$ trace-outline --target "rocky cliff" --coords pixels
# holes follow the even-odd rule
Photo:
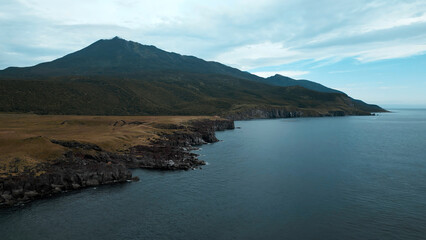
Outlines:
[[[124,152],[114,153],[105,151],[95,144],[81,143],[74,141],[64,141],[52,139],[51,142],[66,147],[69,151],[52,163],[39,165],[37,171],[27,171],[17,175],[12,173],[7,176],[0,178],[0,206],[11,206],[16,204],[28,202],[32,200],[82,188],[108,184],[128,182],[138,178],[132,178],[130,168],[142,168],[166,170],[188,170],[206,163],[198,159],[196,154],[190,152],[194,146],[218,141],[214,132],[234,128],[234,122],[230,120],[197,120],[190,122],[188,126],[176,125],[170,125],[166,127],[175,130],[170,134],[164,134],[158,139],[153,141],[148,145],[139,145],[131,147]]]
[[[360,111],[350,112],[342,110],[330,110],[322,112],[315,110],[288,110],[285,108],[252,108],[250,109],[246,109],[242,110],[234,111],[230,113],[222,114],[224,118],[236,121],[239,120],[262,119],[284,118],[305,117],[318,117],[335,116],[358,115],[372,115],[368,112]]]

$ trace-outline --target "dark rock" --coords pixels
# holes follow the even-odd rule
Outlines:
[[[15,198],[19,198],[23,196],[24,194],[23,188],[18,188],[20,189],[16,189],[12,190],[12,196]]]
[[[0,195],[3,200],[6,201],[11,201],[9,200],[13,199],[12,195],[6,192],[4,193],[1,195]]]
[[[129,125],[141,125],[145,123],[146,122],[138,121],[131,121],[133,122],[128,122]]]
[[[137,176],[133,176],[135,177],[132,177],[132,181],[135,182],[141,181],[139,180],[141,179]]]
[[[330,116],[344,116],[347,114],[343,111],[329,111]]]
[[[170,124],[156,123],[158,124],[154,124],[155,129],[156,128],[163,129],[185,129],[185,126],[181,125],[174,124]]]
[[[67,141],[55,140],[51,140],[52,143],[61,145],[62,146],[69,148],[78,148],[86,150],[91,150],[102,151],[102,149],[98,146],[94,144],[88,143],[82,143],[75,141]]]
[[[40,194],[38,192],[34,191],[27,191],[26,193],[25,191],[25,196],[26,196],[31,199],[36,197]]]
[[[90,179],[86,181],[86,186],[90,186],[88,187],[93,186],[98,186],[100,184],[98,180],[96,179]]]
[[[115,126],[123,126],[127,123],[123,120],[119,120],[121,121],[117,121],[112,125]]]

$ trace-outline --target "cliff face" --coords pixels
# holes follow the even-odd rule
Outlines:
[[[198,159],[196,154],[190,152],[194,146],[218,141],[215,135],[215,131],[234,129],[234,122],[230,120],[197,120],[190,123],[188,127],[174,125],[168,126],[176,130],[171,134],[164,135],[158,140],[152,141],[150,145],[140,145],[134,146],[122,153],[113,153],[104,151],[100,147],[93,144],[81,143],[73,141],[50,140],[54,143],[69,148],[68,152],[51,164],[45,164],[38,166],[40,174],[28,171],[18,175],[10,175],[0,179],[0,206],[9,206],[30,201],[36,199],[50,196],[67,191],[106,184],[121,183],[138,179],[131,176],[130,168],[142,168],[166,170],[188,170],[206,163]],[[81,149],[87,150],[84,154]]]
[[[321,112],[313,110],[309,110],[301,111],[303,110],[294,111],[290,111],[286,109],[280,108],[257,108],[253,109],[249,109],[238,111],[223,115],[224,118],[236,121],[239,120],[262,119],[284,118],[305,117],[316,117],[335,116],[358,115],[370,115],[370,113],[361,111],[354,112],[350,112],[342,110],[332,110],[324,112]]]
[[[249,109],[251,110],[240,111],[227,115],[223,116],[228,119],[237,120],[262,119],[281,118],[301,117],[304,116],[304,113],[299,111],[287,111],[284,109]]]
[[[39,166],[46,172],[38,176],[32,173],[25,173],[18,176],[11,176],[6,178],[0,179],[0,205],[12,205],[17,203],[26,202],[35,199],[49,196],[60,193],[64,191],[69,191],[86,187],[96,186],[102,184],[109,184],[123,182],[131,179],[132,175],[124,164],[110,161],[103,155],[91,156],[80,156],[70,151],[55,163],[48,166]]]

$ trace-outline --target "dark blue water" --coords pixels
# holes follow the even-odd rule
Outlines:
[[[371,117],[346,117],[263,120],[237,122],[238,129],[216,134],[223,142],[203,146],[201,158],[210,163],[201,170],[182,172],[162,172],[138,170],[133,173],[141,178],[140,182],[85,190],[52,199],[37,201],[28,206],[0,211],[0,239],[232,239],[426,239],[426,110],[395,110],[395,112]]]

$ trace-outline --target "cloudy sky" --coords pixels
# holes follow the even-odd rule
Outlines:
[[[0,0],[0,70],[9,66],[27,66],[54,59],[82,48],[97,40],[117,36],[145,44],[154,45],[165,50],[221,62],[263,76],[269,76],[278,73],[299,79],[309,79],[346,92],[353,97],[386,106],[426,106],[426,0],[354,0],[350,1],[332,0],[217,0],[213,1],[173,0]]]

